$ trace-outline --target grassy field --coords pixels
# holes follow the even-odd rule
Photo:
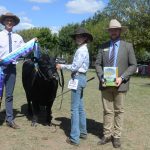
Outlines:
[[[113,150],[112,142],[103,146],[97,146],[97,142],[99,141],[99,137],[102,135],[103,115],[103,110],[101,101],[100,97],[101,97],[100,93],[98,90],[98,81],[94,70],[90,70],[88,74],[88,78],[95,76],[96,78],[87,84],[84,95],[85,102],[85,106],[87,115],[88,135],[88,140],[81,140],[80,143],[81,143],[79,147],[75,147],[70,145],[65,142],[66,138],[69,134],[70,130],[70,93],[65,94],[62,107],[61,111],[59,109],[61,98],[62,97],[58,97],[55,101],[53,107],[53,112],[54,122],[58,124],[57,128],[45,126],[41,122],[36,128],[31,126],[31,122],[26,114],[27,105],[26,104],[26,99],[21,80],[21,69],[22,63],[17,64],[17,80],[15,89],[14,94],[14,107],[15,119],[16,123],[20,125],[21,129],[17,130],[12,129],[7,127],[4,121],[5,115],[5,111],[4,100],[3,98],[2,110],[0,113],[0,150],[86,150]],[[130,89],[127,95],[127,98],[125,102],[125,112],[124,125],[122,137],[122,145],[121,150],[150,150],[150,78],[133,77],[131,80]],[[66,71],[65,76],[65,87],[67,87],[67,82],[70,75]],[[61,90],[60,86],[57,94],[58,96]],[[67,88],[64,89],[67,90]]]

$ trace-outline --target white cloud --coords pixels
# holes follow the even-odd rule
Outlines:
[[[31,21],[32,20],[25,16],[23,17],[21,17],[21,22],[23,22],[30,23]]]
[[[56,0],[27,0],[30,2],[43,3],[51,3],[55,1]]]
[[[105,7],[105,3],[101,0],[69,0],[71,1],[67,2],[66,6],[68,10],[69,13],[79,14],[88,13],[94,13],[99,10],[101,11]]]
[[[0,15],[3,14],[7,13],[8,12],[9,12],[4,6],[0,6]]]
[[[15,27],[14,29],[16,30],[20,30],[34,28],[35,26],[33,24],[24,22],[25,23],[21,23],[16,26]]]
[[[36,11],[40,10],[40,7],[38,6],[34,6],[33,5],[32,10]]]
[[[13,28],[16,30],[18,30],[29,29],[35,27],[31,22],[32,22],[32,20],[25,16],[21,16],[23,17],[20,17],[20,21],[21,20],[19,24]]]
[[[50,29],[52,32],[53,33],[59,34],[58,33],[61,28],[62,27],[56,26],[51,26]]]

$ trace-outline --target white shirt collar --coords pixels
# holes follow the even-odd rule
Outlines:
[[[9,33],[9,30],[8,32],[5,28],[4,31],[3,29],[4,33],[8,34]],[[10,32],[11,33],[12,35],[12,32]]]

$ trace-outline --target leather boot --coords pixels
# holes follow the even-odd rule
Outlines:
[[[121,147],[121,143],[120,138],[113,138],[113,142],[111,143],[113,143],[113,147],[116,148],[120,148]]]
[[[13,121],[10,122],[6,121],[6,125],[9,127],[13,128],[14,129],[20,129],[20,127]]]
[[[99,145],[103,145],[111,141],[111,137],[107,137],[103,136],[101,140],[96,144]]]

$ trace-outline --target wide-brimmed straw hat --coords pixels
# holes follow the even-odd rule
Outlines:
[[[4,20],[9,17],[14,19],[14,20],[16,26],[20,21],[19,17],[18,17],[12,13],[8,12],[9,13],[3,14],[0,16],[0,22],[3,26],[4,24]]]
[[[91,34],[85,29],[81,27],[80,27],[76,29],[74,33],[70,35],[74,40],[77,34],[78,35],[82,35],[87,37],[87,39],[88,37],[87,42],[89,42],[93,41],[93,37],[92,34]]]
[[[123,30],[123,32],[127,30],[127,27],[125,26],[121,26],[121,23],[115,19],[112,19],[109,24],[109,28],[106,28],[107,30],[112,29],[121,29],[122,32]]]

